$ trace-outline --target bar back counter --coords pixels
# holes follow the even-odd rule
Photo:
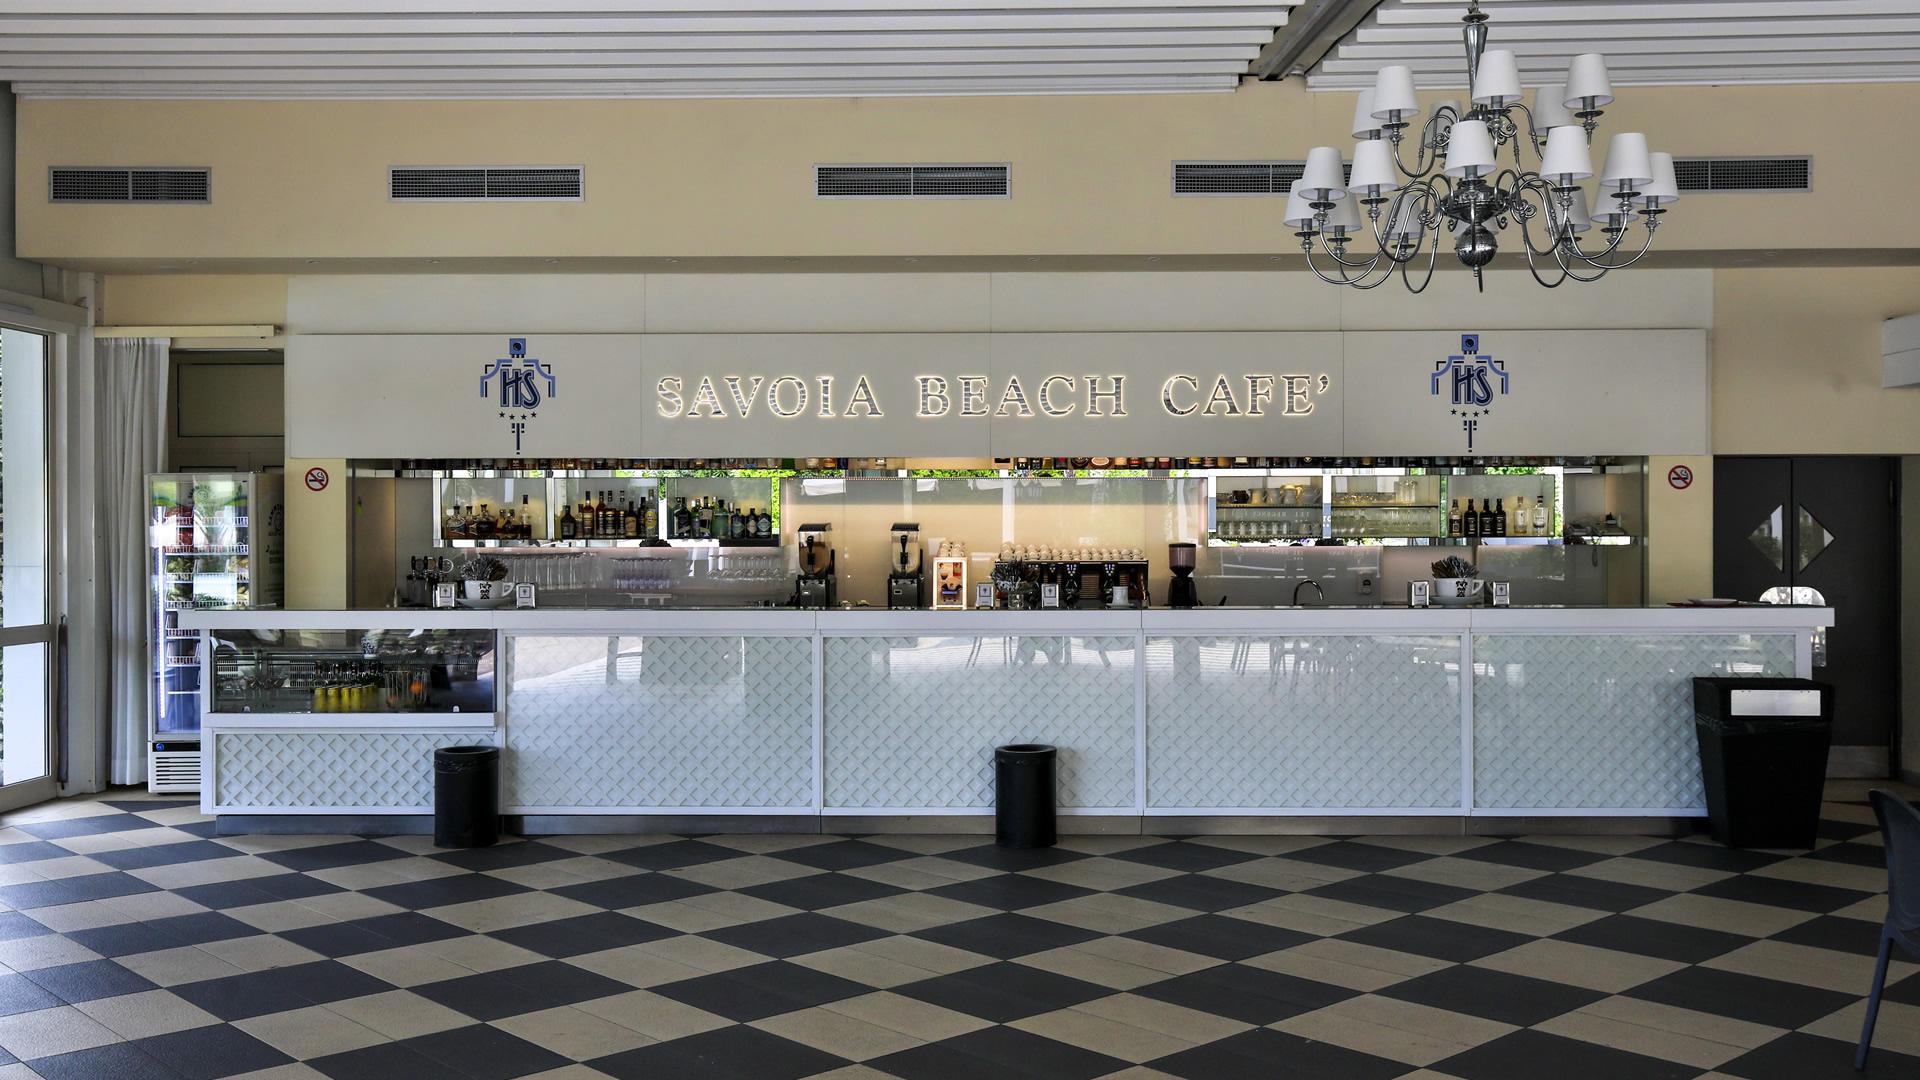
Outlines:
[[[432,749],[461,743],[503,748],[502,805],[512,827],[528,833],[604,831],[991,831],[993,747],[1014,741],[1057,744],[1063,831],[1488,831],[1524,827],[1668,829],[1705,812],[1692,719],[1691,678],[1700,675],[1812,675],[1812,639],[1833,621],[1829,608],[1743,606],[1726,608],[1340,609],[1333,608],[1070,611],[247,611],[183,613],[180,623],[203,633],[206,776],[201,803],[225,831],[424,831],[432,802]]]

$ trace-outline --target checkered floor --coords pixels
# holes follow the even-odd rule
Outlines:
[[[1830,787],[1820,849],[1798,856],[1725,850],[1702,840],[1545,836],[1511,840],[1417,837],[1072,837],[1048,852],[1003,852],[979,836],[560,837],[443,853],[426,838],[217,837],[191,804],[125,792],[16,812],[0,829],[0,1080],[215,1080],[441,1080],[644,1078],[1120,1078],[1410,1080],[1857,1077],[1849,1065],[1884,905],[1881,851],[1861,782]],[[1895,963],[1869,1077],[1920,1077],[1920,967]]]

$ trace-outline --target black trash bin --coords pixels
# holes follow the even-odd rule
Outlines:
[[[1057,748],[1042,744],[1015,744],[995,748],[996,783],[996,844],[1002,847],[1027,849],[1053,846],[1056,841],[1055,811]]]
[[[1696,727],[1711,833],[1715,840],[1732,848],[1812,848],[1815,842],[1826,771],[1833,709],[1831,685],[1811,680],[1788,678],[1699,677],[1694,679]]]
[[[500,750],[495,746],[449,746],[436,749],[433,756],[435,793],[434,842],[436,846],[464,848],[491,846],[499,835],[499,772]]]

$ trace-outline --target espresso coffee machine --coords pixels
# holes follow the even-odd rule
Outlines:
[[[920,526],[916,523],[896,523],[890,528],[889,550],[888,605],[889,609],[917,609],[925,605],[925,579],[922,567],[922,551],[920,541]]]
[[[1172,575],[1168,588],[1168,603],[1171,608],[1188,609],[1196,607],[1198,603],[1197,588],[1192,576],[1195,569],[1197,550],[1196,544],[1188,542],[1169,543],[1168,555],[1169,567]]]
[[[834,552],[827,539],[831,524],[804,524],[797,529],[800,566],[795,586],[793,607],[807,609],[826,609],[836,604],[836,577]]]

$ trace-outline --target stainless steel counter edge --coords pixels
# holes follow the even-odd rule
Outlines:
[[[431,611],[410,609],[189,611],[180,614],[182,628],[211,630],[490,629],[506,632],[688,632],[796,635],[887,632],[1012,633],[1240,633],[1279,630],[1332,633],[1409,632],[1607,632],[1768,631],[1831,627],[1833,609],[1821,607],[1758,606],[1729,608],[1304,608],[1086,611],[772,610],[567,610]]]

